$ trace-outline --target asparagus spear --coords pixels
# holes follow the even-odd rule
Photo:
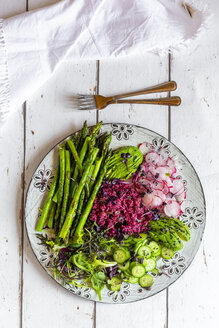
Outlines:
[[[66,165],[65,174],[64,194],[62,207],[60,220],[59,225],[60,229],[62,225],[66,214],[66,211],[69,194],[70,178],[70,154],[68,150],[65,150],[65,161]]]
[[[94,184],[94,181],[96,178],[99,172],[101,165],[102,162],[106,155],[108,151],[109,146],[111,142],[112,136],[111,132],[109,135],[105,135],[105,136],[103,140],[102,156],[97,160],[95,164],[95,168],[94,169],[91,178],[93,179],[90,182],[89,187],[91,191]]]
[[[75,144],[76,148],[78,152],[80,151],[82,147],[84,142],[87,135],[87,129],[88,131],[87,125],[87,121],[85,121],[83,127],[78,134],[78,137]]]
[[[58,195],[57,197],[58,193],[58,190],[57,190],[53,198],[53,202],[57,203]]]
[[[111,151],[107,156],[102,167],[96,183],[94,186],[92,193],[81,216],[80,219],[80,220],[76,228],[73,238],[73,242],[77,244],[82,244],[83,242],[83,228],[89,215],[93,205],[93,203],[97,194],[102,183],[102,181],[106,173],[109,163],[111,156]]]
[[[103,160],[103,155],[101,158],[97,159],[91,178],[90,185],[89,183],[89,188],[91,191],[94,184],[96,178],[99,172],[101,165],[101,164]]]
[[[99,132],[103,122],[102,121],[98,123],[90,129],[89,133],[91,138],[95,138],[98,133]]]
[[[59,145],[60,161],[60,170],[59,185],[57,197],[57,205],[55,217],[54,222],[54,226],[56,230],[58,227],[58,222],[61,210],[61,206],[63,195],[64,184],[65,176],[65,149],[63,145],[61,145],[60,147]]]
[[[47,197],[44,205],[43,210],[37,225],[36,230],[38,231],[42,231],[43,228],[47,218],[50,206],[51,205],[53,196],[55,192],[56,187],[58,182],[59,174],[59,164],[56,170],[54,178],[50,188],[50,190]]]
[[[75,146],[72,140],[70,139],[68,139],[67,143],[70,149],[75,160],[77,166],[81,174],[82,174],[83,169],[81,161],[78,154]]]
[[[91,158],[86,162],[86,167],[83,173],[82,177],[78,186],[76,190],[75,191],[72,202],[71,203],[70,208],[68,212],[61,230],[59,237],[65,239],[71,227],[76,211],[77,205],[78,207],[78,202],[80,198],[81,193],[84,187],[86,181],[88,177],[89,171],[90,173],[90,168],[99,150],[98,148],[94,148]]]
[[[82,212],[83,204],[84,206],[85,193],[85,189],[83,189],[81,193],[80,199],[78,204],[77,211],[76,219],[74,220],[71,230],[71,236],[73,236],[74,232],[80,217]]]
[[[54,202],[52,202],[51,207],[48,218],[48,222],[47,224],[48,228],[52,229],[53,227],[54,217],[56,209],[56,203]]]
[[[70,189],[70,194],[73,198],[73,196],[77,187],[78,170],[77,166],[76,166],[73,174],[73,178]],[[82,164],[84,159],[84,158],[86,154],[88,147],[88,145],[91,139],[89,138],[91,137],[86,137],[86,138],[83,145],[81,150],[80,153],[79,157],[81,161]]]

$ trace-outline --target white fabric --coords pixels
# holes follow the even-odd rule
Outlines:
[[[150,51],[162,52],[172,48],[178,48],[194,37],[202,30],[205,13],[200,10],[194,10],[192,19],[182,0],[63,0],[51,6],[29,12],[4,20],[0,20],[0,73],[0,111],[0,120],[4,119],[11,107],[23,103],[38,88],[48,79],[63,59],[97,59],[129,55]]]

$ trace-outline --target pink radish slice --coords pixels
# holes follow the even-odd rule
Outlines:
[[[164,182],[163,182],[163,187],[162,192],[167,195],[170,191],[171,192],[170,186],[169,188],[165,180]]]
[[[165,182],[168,187],[170,192],[172,192],[173,185],[172,181],[174,180],[171,178],[167,178],[165,181]]]
[[[166,196],[162,191],[158,190],[156,190],[156,194],[158,198],[159,196],[162,200],[162,202],[165,202],[166,200]]]
[[[146,179],[147,179],[151,181],[154,180],[154,176],[152,172],[148,170],[146,173],[146,177],[145,175]]]
[[[158,190],[163,191],[164,187],[164,183],[163,182],[159,182],[155,180],[156,181],[152,180],[150,184],[151,184],[151,188],[155,190]]]
[[[180,195],[176,195],[175,197],[178,202],[181,203],[186,199],[186,192],[181,193]]]
[[[160,156],[160,159],[158,163],[156,164],[160,166],[161,165],[166,165],[166,162],[168,158],[168,153],[162,148],[160,148],[159,151],[157,151]]]
[[[158,167],[152,172],[157,180],[158,181],[166,181],[171,175],[171,169],[167,166],[160,166]]]
[[[152,145],[150,143],[146,142],[142,143],[138,146],[139,149],[142,153],[144,155],[152,151]]]
[[[144,206],[149,207],[150,203],[151,204],[153,200],[153,193],[150,194],[146,193],[142,199],[142,202]]]
[[[160,197],[161,195],[157,192],[159,191],[155,191],[151,194],[153,195],[153,199],[151,203],[150,202],[150,207],[151,209],[156,208],[162,205],[163,201],[161,197]]]
[[[149,164],[154,164],[154,165],[158,163],[160,159],[160,155],[155,152],[149,152],[151,153],[147,153],[145,157],[146,162]]]
[[[173,200],[169,200],[171,201],[168,201],[166,205],[164,207],[164,213],[169,217],[177,217],[175,218],[179,217],[179,216],[181,212],[181,208],[178,202]]]
[[[157,190],[154,191],[150,194],[153,195],[153,199],[149,206],[150,209],[151,207],[151,209],[160,207],[166,199],[166,196],[161,192],[163,191]]]
[[[171,175],[176,173],[176,166],[174,161],[169,157],[168,156],[167,165],[171,170]]]
[[[141,177],[137,180],[137,184],[140,185],[144,186],[145,185],[149,185],[150,188],[151,185],[150,184],[152,180],[149,180],[143,177]]]
[[[171,193],[173,193],[175,195],[179,195],[183,193],[185,189],[184,182],[183,184],[182,180],[178,179],[173,179],[172,183],[173,187],[171,189]]]

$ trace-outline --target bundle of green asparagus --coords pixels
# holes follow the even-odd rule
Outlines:
[[[102,125],[102,121],[88,131],[86,120],[82,129],[77,135],[73,135],[63,144],[59,145],[59,159],[54,178],[52,183],[36,228],[37,231],[42,231],[45,226],[54,230],[57,242],[63,242],[68,243],[70,239],[74,244],[82,245],[83,241],[83,229],[91,210],[95,198],[101,185],[107,170],[111,156],[111,151],[108,149],[111,141],[111,134],[98,134]]]

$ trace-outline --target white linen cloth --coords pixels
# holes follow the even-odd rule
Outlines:
[[[109,57],[125,56],[148,51],[163,52],[180,47],[196,36],[202,31],[205,21],[206,11],[201,9],[196,9],[197,2],[188,0],[193,7],[189,7],[181,0],[62,0],[53,5],[19,15],[0,21],[0,121],[4,120],[13,107],[24,102],[38,88],[48,79],[63,59],[99,59]]]

